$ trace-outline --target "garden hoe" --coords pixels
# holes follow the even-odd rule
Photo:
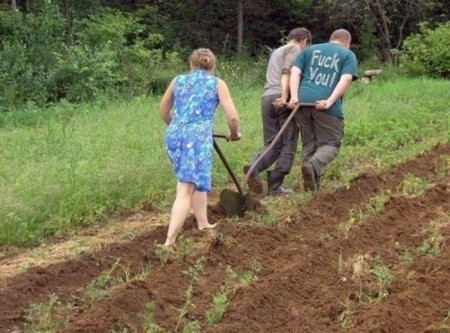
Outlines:
[[[225,189],[220,192],[220,202],[222,206],[225,210],[228,216],[237,216],[242,217],[247,209],[253,210],[255,205],[255,201],[250,194],[244,194],[243,190],[230,166],[227,161],[216,141],[214,138],[227,138],[226,135],[222,135],[214,134],[213,143],[214,147],[222,162],[227,170],[235,185],[239,193],[237,193],[229,189]]]
[[[299,103],[292,111],[279,131],[271,143],[258,157],[252,164],[247,172],[241,185],[238,181],[234,173],[230,167],[222,152],[214,139],[213,140],[214,147],[224,165],[232,179],[238,190],[237,192],[227,189],[222,190],[220,194],[220,203],[225,210],[227,215],[232,216],[237,216],[242,217],[246,210],[255,210],[257,205],[257,200],[250,195],[250,193],[245,193],[244,190],[251,174],[259,163],[278,141],[292,119],[300,108],[314,108],[316,103]],[[213,138],[226,138],[226,135],[219,135],[215,134]]]

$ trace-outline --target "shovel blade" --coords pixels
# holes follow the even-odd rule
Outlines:
[[[223,189],[220,194],[220,202],[222,206],[225,210],[228,216],[237,216],[242,217],[246,210],[246,201],[244,197],[239,193],[233,191],[229,189]]]

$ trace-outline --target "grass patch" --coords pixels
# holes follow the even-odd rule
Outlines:
[[[241,274],[240,276],[234,272],[232,268],[228,266],[226,270],[226,277],[224,283],[220,286],[218,291],[213,297],[213,307],[206,312],[206,320],[209,325],[213,326],[217,324],[221,321],[223,315],[226,311],[230,303],[229,298],[237,289],[242,287],[246,287],[255,282],[257,278],[254,271],[247,271]]]
[[[403,180],[399,186],[398,193],[402,196],[407,198],[411,198],[419,196],[425,193],[427,189],[428,182],[425,179],[416,177],[412,175],[409,174],[405,176]]]
[[[153,301],[146,304],[144,312],[142,315],[144,326],[144,332],[149,333],[166,333],[167,331],[156,323],[155,316],[156,305]]]
[[[91,299],[95,301],[101,300],[108,296],[110,290],[117,287],[135,280],[144,280],[148,275],[150,271],[150,267],[146,266],[142,266],[140,270],[135,274],[131,274],[131,267],[120,262],[121,260],[120,258],[112,265],[111,269],[101,274],[93,280],[86,286],[85,291],[86,295]]]
[[[445,226],[449,225],[450,221],[450,216],[447,212],[440,211],[438,218],[432,221],[431,222],[428,227],[423,230],[423,232],[427,237],[418,248],[417,252],[421,254],[426,255],[433,257],[438,256],[441,252],[445,242],[445,239],[440,230]]]
[[[0,245],[16,245],[38,243],[47,235],[68,234],[83,225],[100,223],[112,212],[119,213],[145,207],[157,210],[167,210],[172,202],[175,186],[175,180],[164,147],[165,124],[160,120],[157,111],[158,97],[142,97],[127,101],[100,99],[95,103],[76,105],[65,103],[44,110],[36,109],[19,112],[0,113],[0,192],[2,196],[0,203]],[[448,99],[450,81],[394,77],[390,80],[378,80],[368,85],[362,85],[357,82],[352,86],[345,102],[346,132],[340,155],[327,169],[323,177],[323,188],[345,188],[352,177],[369,168],[385,168],[412,158],[440,142],[448,142]],[[240,170],[263,145],[259,106],[262,87],[245,86],[245,90],[239,84],[231,89],[242,120],[242,141],[235,143],[222,143],[221,147],[234,170]],[[221,164],[216,161],[213,172],[214,185],[219,188],[229,181],[227,173]],[[219,110],[216,121],[216,133],[227,133],[224,115]],[[297,162],[291,174],[287,179],[287,184],[298,184],[300,172]],[[261,223],[273,223],[276,219],[268,218]]]
[[[52,295],[47,303],[32,304],[28,310],[26,317],[27,321],[25,325],[25,333],[40,332],[44,332],[51,333],[56,332],[63,328],[67,324],[71,311],[70,306],[65,306],[61,303],[56,295]]]
[[[338,229],[341,234],[345,237],[347,237],[349,232],[353,225],[358,224],[364,223],[367,219],[380,213],[384,210],[386,202],[389,200],[389,194],[383,194],[378,195],[370,198],[365,206],[361,208],[354,208],[350,209],[347,218],[343,222],[338,225]]]

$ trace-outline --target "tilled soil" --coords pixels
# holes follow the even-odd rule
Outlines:
[[[6,279],[0,290],[0,332],[23,332],[32,328],[33,320],[28,317],[30,304],[43,304],[56,296],[59,301],[51,312],[55,321],[62,319],[66,322],[55,330],[63,332],[125,332],[144,332],[146,304],[155,303],[154,323],[169,332],[180,331],[188,323],[198,322],[204,332],[441,332],[449,323],[444,321],[450,310],[450,251],[447,244],[450,233],[450,177],[448,169],[450,146],[442,144],[429,152],[380,174],[364,174],[355,179],[346,191],[322,193],[274,225],[266,226],[247,218],[221,223],[217,229],[206,233],[189,229],[185,233],[185,240],[194,240],[185,247],[180,246],[166,259],[155,245],[165,239],[166,227],[152,228],[128,242],[114,243],[95,252],[81,255],[77,258],[40,267],[33,267],[22,274]],[[212,296],[222,290],[231,269],[237,274],[251,272],[257,279],[245,286],[236,282],[227,291],[229,306],[216,325],[209,324],[205,313],[213,306]],[[103,298],[95,300],[87,296],[85,288],[103,273],[109,271],[112,278],[120,280]],[[409,196],[406,192],[408,183],[407,178],[424,180],[427,184],[424,193]],[[192,293],[187,302],[186,293],[192,280],[188,271],[200,262],[203,268],[192,285]],[[221,219],[220,208],[211,209],[212,221]],[[384,205],[376,211],[371,204],[378,198],[383,198]],[[138,279],[132,278],[144,270],[148,273]],[[194,250],[188,254],[187,246],[194,243]],[[179,315],[182,309],[186,310],[185,316]]]

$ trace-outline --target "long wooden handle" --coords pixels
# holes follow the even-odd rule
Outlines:
[[[315,103],[300,103],[296,105],[296,106],[292,111],[269,146],[265,149],[251,165],[251,166],[246,174],[243,182],[241,186],[242,190],[244,190],[247,183],[252,173],[261,160],[262,160],[278,141],[281,136],[299,109],[303,107],[315,107]]]

